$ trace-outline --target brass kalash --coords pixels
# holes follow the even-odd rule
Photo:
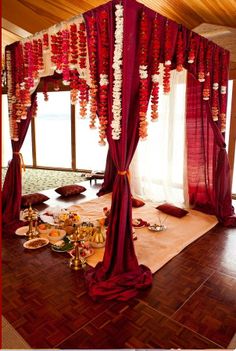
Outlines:
[[[78,225],[76,225],[76,229],[74,233],[71,235],[70,236],[70,241],[75,243],[74,244],[75,252],[75,256],[70,259],[69,262],[70,269],[77,270],[85,268],[86,264],[86,259],[81,256],[80,253],[80,249],[79,244],[85,242],[87,238],[87,236],[80,226]]]
[[[26,231],[27,240],[29,240],[40,237],[39,236],[38,227],[37,228],[38,218],[38,212],[36,209],[32,209],[31,204],[30,204],[28,209],[25,209],[23,212],[23,219],[29,222],[29,228],[27,232]],[[33,227],[33,222],[35,222],[35,224]]]

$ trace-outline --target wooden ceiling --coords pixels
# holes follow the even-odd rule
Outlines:
[[[236,22],[236,0],[140,0],[141,3],[161,14],[175,21],[184,25],[188,28],[194,30],[195,28],[198,33],[204,36],[208,37],[210,32],[210,39],[231,51],[231,61],[236,62],[236,38],[235,34]],[[2,17],[6,20],[33,34],[49,27],[57,23],[70,18],[107,2],[107,0],[14,0],[2,0]],[[230,48],[228,45],[227,38],[230,43]],[[210,24],[209,28],[206,26]],[[10,30],[9,28],[4,28]]]

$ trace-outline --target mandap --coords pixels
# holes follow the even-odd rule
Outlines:
[[[97,119],[99,126],[99,143],[104,144],[106,139],[109,145],[104,182],[98,195],[112,191],[111,216],[103,261],[87,272],[85,277],[90,295],[93,299],[113,299],[126,300],[135,296],[140,290],[150,286],[152,282],[152,276],[149,268],[138,263],[135,253],[132,238],[131,195],[128,177],[128,170],[139,139],[147,137],[147,110],[150,99],[151,103],[151,117],[153,121],[158,120],[158,110],[160,75],[160,63],[164,66],[163,85],[164,94],[169,94],[171,87],[170,71],[174,69],[178,71],[187,70],[186,106],[186,128],[188,188],[189,202],[192,208],[215,215],[223,225],[236,226],[236,217],[232,206],[230,170],[225,145],[224,136],[227,102],[227,93],[229,62],[229,52],[210,41],[133,0],[112,1],[16,43],[6,47],[6,62],[10,128],[13,154],[3,187],[2,208],[3,229],[8,232],[20,225],[19,218],[21,199],[21,171],[22,157],[20,152],[31,118],[35,118],[37,107],[37,86],[42,77],[59,77],[63,84],[71,86],[71,103],[79,102],[81,117],[85,116],[88,102],[90,111],[90,128],[94,127]]]

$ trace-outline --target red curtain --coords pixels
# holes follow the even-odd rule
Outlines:
[[[202,86],[192,74],[188,72],[187,81],[186,121],[187,150],[188,186],[190,204],[194,208],[210,214],[215,214],[223,224],[229,226],[236,226],[236,218],[232,204],[230,170],[225,142],[217,124],[212,118],[210,102],[202,100]]]
[[[108,138],[110,154],[114,165],[117,171],[113,187],[110,224],[108,230],[104,258],[97,266],[87,272],[86,277],[90,296],[94,299],[108,299],[127,300],[137,295],[139,289],[143,289],[149,287],[152,282],[152,276],[149,268],[138,264],[134,249],[132,235],[132,209],[129,182],[126,174],[138,141],[138,106],[137,102],[139,85],[139,77],[137,56],[138,44],[137,36],[138,34],[137,11],[141,6],[135,3],[124,1],[124,33],[129,33],[129,35],[124,35],[123,72],[123,84],[122,91],[126,93],[122,95],[122,128],[121,139],[118,141],[112,139],[110,126],[108,129]],[[109,13],[109,19],[110,33],[114,33],[113,23],[114,3],[109,3],[104,7]],[[100,11],[90,11],[84,15],[86,21],[91,14],[98,18]],[[109,107],[109,122],[111,122],[112,114],[110,102]],[[113,48],[113,35],[110,35],[110,47]],[[110,84],[110,93],[109,98],[112,99],[112,84]],[[112,64],[110,64],[110,73],[112,78]]]
[[[28,111],[26,120],[22,120],[19,124],[19,141],[12,141],[12,147],[13,155],[8,168],[5,178],[2,194],[2,222],[4,231],[14,232],[16,228],[22,225],[22,223],[19,219],[19,217],[21,206],[22,184],[22,157],[20,153],[20,150],[22,146],[30,123],[32,116],[32,112],[36,99],[36,92],[31,95],[31,106]],[[14,66],[15,56],[15,50],[17,47],[18,43],[14,43],[6,48],[11,51],[11,62]]]

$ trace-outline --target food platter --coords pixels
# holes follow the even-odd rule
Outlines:
[[[166,226],[157,224],[153,224],[149,226],[148,227],[148,228],[150,231],[159,232],[166,230]]]
[[[24,227],[19,227],[15,232],[15,234],[21,236],[25,236],[29,228],[28,226],[22,226]]]
[[[55,245],[56,243],[52,245],[51,244],[51,248],[54,252],[63,253],[73,249],[74,246],[72,242],[71,242],[67,237],[62,240],[60,240],[60,242],[64,241],[64,245],[60,246]]]
[[[34,238],[36,239],[32,239],[27,241],[23,244],[24,248],[29,249],[37,249],[47,245],[49,242],[49,240],[44,238]]]

